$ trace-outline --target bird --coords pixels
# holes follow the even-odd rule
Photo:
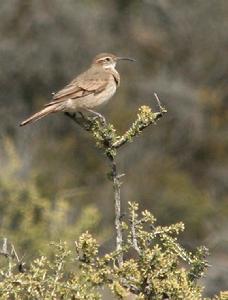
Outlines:
[[[120,84],[120,76],[116,68],[116,63],[122,60],[135,61],[135,59],[127,57],[119,57],[110,53],[101,53],[96,55],[88,69],[75,78],[67,85],[62,89],[56,93],[54,93],[51,102],[45,104],[43,109],[34,114],[20,123],[20,127],[37,121],[53,113],[60,112],[70,113],[81,112],[79,113],[86,112],[91,113],[103,119],[105,118],[93,108],[95,108],[106,103],[115,93],[117,88]]]

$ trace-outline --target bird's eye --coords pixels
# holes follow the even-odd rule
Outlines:
[[[105,60],[108,62],[112,61],[111,60],[108,56]]]

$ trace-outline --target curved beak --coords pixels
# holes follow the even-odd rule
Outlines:
[[[117,57],[116,59],[117,61],[122,60],[126,60],[136,62],[136,60],[132,58],[126,57]]]

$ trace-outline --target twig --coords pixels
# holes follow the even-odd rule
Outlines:
[[[152,124],[156,124],[156,121],[162,117],[167,111],[164,107],[161,106],[161,103],[156,93],[154,93],[155,98],[157,102],[159,108],[159,112],[152,112],[150,108],[146,106],[142,106],[136,120],[128,131],[119,138],[112,126],[104,124],[97,125],[95,122],[96,118],[87,117],[80,113],[71,114],[66,112],[65,115],[86,130],[92,133],[99,147],[103,149],[111,164],[111,172],[114,192],[115,212],[116,243],[116,249],[119,254],[117,260],[120,267],[123,263],[123,237],[122,233],[121,212],[121,205],[120,188],[121,184],[120,180],[120,176],[117,172],[115,157],[117,151],[115,151],[128,142],[132,140],[132,138],[138,135],[146,128]],[[132,240],[134,247],[139,254],[141,249],[138,247],[134,221],[133,219],[132,230]]]
[[[8,249],[8,243],[7,238],[4,238],[3,240],[3,244],[2,248],[0,252],[0,254],[8,259],[8,275],[10,276],[12,273],[12,261],[15,260],[16,260],[18,269],[20,273],[24,273],[26,271],[25,267],[25,263],[21,261],[23,260],[21,259],[19,259],[19,257],[17,253],[13,244],[9,245],[11,246],[11,249]]]
[[[53,284],[54,285],[53,288],[51,295],[53,297],[55,294],[56,289],[57,285],[57,283],[61,275],[60,273],[62,269],[63,265],[63,262],[60,262],[57,268],[54,281]]]
[[[127,282],[122,281],[121,284],[124,288],[128,289],[131,293],[135,295],[139,295],[142,291],[141,288],[139,288],[132,284],[130,284]]]
[[[153,119],[150,120],[150,122],[137,124],[138,128],[138,131],[133,132],[133,133],[128,131],[124,134],[115,142],[112,145],[113,148],[118,149],[129,141],[129,137],[130,135],[131,139],[137,135],[138,135],[139,132],[141,132],[148,127],[153,124],[156,124],[156,120],[157,122],[166,112],[167,114],[167,110],[162,106],[157,94],[155,92],[154,95],[159,108],[159,112],[157,112],[153,113]]]
[[[91,130],[94,118],[93,119],[88,117],[86,117],[81,113],[79,113],[79,115],[76,113],[70,114],[72,113],[65,112],[64,114],[76,123],[81,127],[87,131],[90,131]]]
[[[132,241],[133,246],[136,251],[139,255],[141,255],[141,251],[138,245],[137,239],[135,225],[136,227],[135,218],[135,212],[133,208],[132,212],[131,225]]]
[[[168,111],[162,106],[159,98],[157,94],[158,93],[154,93],[155,98],[157,102],[160,112],[165,113]]]
[[[10,256],[9,255],[7,247],[7,238],[3,238],[3,243],[2,248],[0,252],[0,255],[2,255],[6,257]]]
[[[123,239],[122,235],[121,216],[121,207],[120,188],[121,184],[120,179],[121,175],[118,175],[117,170],[116,163],[114,157],[110,155],[108,157],[111,163],[112,174],[113,188],[114,192],[115,216],[116,239],[116,249],[119,253],[118,258],[118,264],[120,267],[123,263],[123,256],[122,249]]]

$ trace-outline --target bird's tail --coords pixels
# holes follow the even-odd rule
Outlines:
[[[48,115],[51,113],[53,113],[59,111],[58,108],[59,107],[55,104],[50,106],[49,106],[36,113],[22,122],[21,121],[20,126],[23,126],[28,124],[31,123],[35,122]]]

